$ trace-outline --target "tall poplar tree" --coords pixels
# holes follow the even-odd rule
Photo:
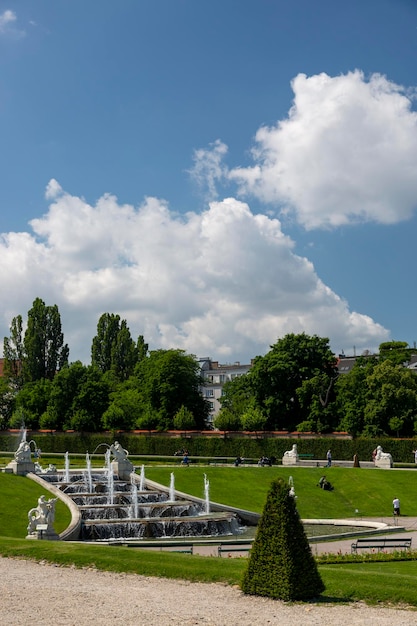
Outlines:
[[[60,315],[57,305],[47,306],[40,298],[36,298],[28,314],[28,320],[23,343],[24,348],[23,367],[24,382],[32,382],[43,378],[52,380],[57,372],[68,362],[69,350],[68,345],[64,343],[64,336],[62,332]]]
[[[127,380],[133,373],[136,364],[138,360],[138,349],[131,336],[126,320],[121,320],[119,315],[107,313],[104,313],[99,319],[97,327],[97,334],[92,340],[91,359],[92,365],[97,367],[103,373],[112,371],[120,381]]]

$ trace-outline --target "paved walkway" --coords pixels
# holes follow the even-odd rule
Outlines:
[[[386,523],[390,527],[387,536],[392,537],[400,537],[405,535],[412,538],[412,549],[417,549],[417,517],[405,517],[395,518],[391,517],[373,518],[361,518],[361,522],[367,520]],[[354,537],[344,538],[331,541],[321,542],[316,543],[312,541],[311,545],[313,554],[332,553],[337,553],[339,552],[343,554],[351,552],[351,544],[355,541]],[[393,527],[398,527],[398,532],[392,530]],[[357,520],[351,520],[353,524]]]

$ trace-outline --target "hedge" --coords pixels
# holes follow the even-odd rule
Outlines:
[[[133,455],[156,455],[167,456],[174,455],[177,450],[186,447],[190,456],[259,458],[263,456],[274,457],[279,461],[287,450],[296,442],[299,454],[313,455],[314,459],[325,459],[327,450],[331,448],[333,460],[352,460],[356,453],[360,461],[371,461],[373,450],[380,444],[385,452],[390,452],[395,463],[414,463],[414,451],[417,447],[417,439],[392,439],[388,438],[376,439],[359,438],[350,440],[346,439],[324,437],[306,438],[277,438],[260,436],[256,438],[233,436],[216,437],[210,436],[191,436],[193,437],[124,433],[113,434],[109,433],[54,433],[42,434],[38,433],[27,433],[28,441],[33,440],[44,453],[65,453],[82,454],[106,451],[102,444],[110,445],[116,439]],[[19,434],[0,433],[0,450],[12,452],[17,449]]]

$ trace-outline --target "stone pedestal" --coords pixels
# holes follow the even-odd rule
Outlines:
[[[374,464],[375,462],[375,467],[382,468],[392,468],[393,466],[391,459],[387,458],[383,458],[379,459],[375,459]]]
[[[113,461],[112,466],[114,474],[118,476],[120,480],[129,481],[131,473],[134,472],[134,466],[129,460],[125,459],[120,459],[122,460]]]
[[[31,461],[19,461],[13,460],[7,465],[7,469],[11,469],[14,474],[19,475],[25,475],[28,473],[35,473],[35,464]]]
[[[34,532],[27,535],[25,539],[34,540],[41,540],[56,541],[60,540],[59,536],[53,529],[51,530],[38,530]]]
[[[282,465],[291,466],[295,466],[298,464],[299,458],[300,457],[296,456],[284,455],[282,458]]]

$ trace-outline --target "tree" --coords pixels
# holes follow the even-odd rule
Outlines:
[[[143,409],[149,410],[153,420],[155,412],[158,416],[158,428],[162,430],[172,428],[174,417],[181,406],[186,407],[194,416],[196,428],[203,428],[209,413],[209,404],[202,396],[200,392],[201,379],[199,364],[194,356],[188,355],[181,350],[157,350],[151,352],[147,358],[139,362],[135,370],[136,383],[141,395]]]
[[[222,408],[227,409],[238,417],[240,417],[254,401],[254,396],[251,385],[251,378],[246,374],[245,374],[225,383],[222,389],[222,394],[220,401]]]
[[[403,365],[408,362],[413,351],[412,349],[408,347],[408,343],[400,341],[390,341],[379,344],[379,354],[380,360],[390,359],[393,364],[399,365]]]
[[[295,505],[295,498],[289,494],[289,488],[281,478],[272,482],[261,518],[259,522],[257,532],[243,577],[241,588],[244,593],[269,597],[286,601],[308,600],[318,597],[324,590],[324,585],[318,571],[316,563],[310,549],[309,543]]]
[[[69,427],[74,411],[74,401],[88,376],[88,367],[84,365],[79,361],[73,363],[64,367],[57,373],[52,382],[50,395],[48,405],[45,414],[41,416],[40,425],[42,428],[46,428],[62,430]]]
[[[257,405],[264,411],[268,418],[268,428],[272,430],[294,430],[296,424],[309,418],[309,406],[301,406],[297,392],[305,381],[320,375],[320,385],[315,392],[325,404],[328,399],[326,397],[327,391],[332,385],[334,380],[337,376],[337,365],[335,357],[329,346],[329,339],[310,336],[303,333],[298,335],[289,334],[278,341],[264,357],[257,357],[248,375]]]
[[[241,418],[227,408],[222,407],[219,412],[214,419],[214,423],[213,424],[215,428],[221,431],[228,432],[226,431],[233,432],[238,431],[242,429],[242,425]]]
[[[339,376],[335,384],[336,400],[336,411],[339,417],[339,428],[353,436],[357,436],[363,432],[365,409],[369,398],[367,380],[368,377],[373,371],[378,362],[377,357],[359,357],[350,372]]]
[[[22,387],[23,383],[22,366],[24,357],[23,336],[23,323],[21,315],[19,315],[12,319],[10,330],[10,338],[4,337],[4,344],[3,352],[4,356],[4,375],[10,383],[13,389],[18,390]]]
[[[51,392],[51,388],[52,382],[44,378],[25,384],[22,388],[16,395],[15,400],[16,409],[18,409],[17,417],[13,415],[11,423],[11,427],[17,427],[21,425],[20,416],[23,412],[25,426],[34,429],[39,427],[41,417],[47,409],[48,404]]]
[[[23,343],[24,351],[22,356],[23,366],[23,377],[25,382],[31,382],[43,379],[52,380],[57,372],[68,362],[69,351],[68,346],[63,343],[64,339],[61,327],[61,320],[57,305],[47,306],[40,298],[36,298],[28,314],[28,321]]]
[[[382,434],[386,435],[399,432],[400,436],[409,437],[413,436],[415,422],[417,415],[417,378],[413,372],[404,367],[393,364],[391,360],[387,359],[377,364],[367,379],[367,402],[364,413],[364,433],[373,436]],[[396,418],[391,427],[390,420],[395,417]]]
[[[138,390],[129,386],[123,385],[116,391],[111,394],[111,404],[105,412],[102,419],[104,428],[108,430],[131,430],[137,425],[137,421],[141,413],[141,397]]]
[[[243,430],[251,432],[263,431],[266,427],[267,421],[266,417],[258,407],[254,406],[249,406],[246,410],[241,417],[241,421]]]
[[[131,336],[126,320],[121,320],[119,315],[104,313],[99,319],[97,327],[97,335],[93,338],[91,352],[91,359],[92,365],[96,367],[103,373],[111,371],[115,374],[120,381],[126,380],[133,374],[135,366],[138,360],[138,350]],[[138,344],[141,348],[141,356],[144,350],[143,337],[141,344],[138,339]]]
[[[173,423],[176,430],[184,431],[191,430],[196,428],[196,423],[192,412],[183,405],[182,405],[175,415]]]

